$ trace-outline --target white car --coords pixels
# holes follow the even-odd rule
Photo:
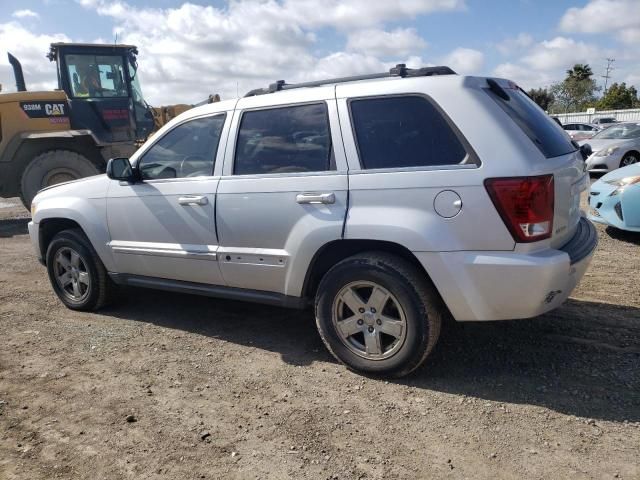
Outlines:
[[[576,141],[585,140],[593,137],[597,133],[601,130],[598,126],[586,123],[569,123],[562,126],[572,139]]]
[[[630,122],[624,123],[617,123],[600,132],[590,139],[579,142],[582,144],[589,144],[593,153],[586,159],[586,166],[588,171],[594,173],[606,173],[618,168],[634,164],[640,161],[640,123]]]
[[[437,342],[442,320],[450,315],[457,321],[501,320],[534,317],[562,305],[585,273],[597,243],[596,228],[580,213],[580,196],[589,182],[581,154],[562,129],[514,83],[503,79],[458,76],[446,66],[410,70],[402,64],[385,73],[291,85],[279,82],[241,97],[190,109],[164,126],[130,158],[110,159],[106,174],[44,189],[34,198],[29,232],[37,255],[46,266],[53,289],[67,308],[94,311],[118,295],[116,285],[146,287],[314,310],[319,333],[332,355],[354,370],[397,376],[407,374],[422,364]]]

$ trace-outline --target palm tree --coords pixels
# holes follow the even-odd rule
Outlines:
[[[585,80],[590,78],[593,74],[591,67],[587,64],[575,64],[571,69],[567,70],[567,74],[568,78],[571,78],[577,80]]]

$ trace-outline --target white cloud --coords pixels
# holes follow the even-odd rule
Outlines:
[[[484,54],[480,51],[468,48],[456,48],[445,57],[442,59],[442,63],[450,67],[459,74],[479,74],[484,65]]]
[[[315,62],[313,67],[308,73],[304,74],[301,79],[308,80],[334,78],[382,71],[387,70],[389,66],[376,57],[359,53],[345,52],[336,52],[319,59]]]
[[[31,10],[27,9],[23,9],[21,10],[13,11],[12,16],[16,18],[25,18],[29,17],[34,18],[38,18],[39,14]]]
[[[311,27],[330,26],[341,29],[361,28],[380,24],[386,22],[431,13],[437,11],[462,10],[466,8],[464,0],[325,0],[320,3],[316,0],[285,0],[281,6],[282,12],[301,25]]]
[[[526,90],[546,86],[561,80],[563,74],[555,75],[556,72],[532,70],[531,68],[521,65],[507,62],[498,65],[491,74],[496,77],[504,78],[515,81],[520,87]]]
[[[139,49],[140,76],[146,96],[151,103],[197,102],[211,93],[220,93],[224,99],[283,78],[290,82],[380,71],[386,66],[382,59],[408,56],[425,47],[426,43],[413,29],[383,30],[387,21],[409,18],[439,10],[465,9],[464,0],[389,0],[385,1],[355,0],[325,0],[320,6],[316,0],[255,0],[231,1],[223,8],[186,3],[176,8],[138,8],[118,0],[78,0],[81,5],[113,19],[120,41],[137,45]],[[317,50],[315,32],[323,27],[349,32],[346,51],[336,51],[321,55],[312,53]]]
[[[549,40],[543,41],[535,45],[522,59],[523,63],[533,69],[540,71],[545,71],[563,68],[569,68],[576,63],[591,63],[605,57],[606,53],[600,48],[594,45],[576,41],[571,38],[559,36]]]
[[[361,52],[368,55],[385,56],[405,56],[411,53],[417,52],[427,47],[427,43],[418,35],[415,29],[411,28],[399,28],[392,31],[386,31],[378,29],[369,29],[359,30],[349,35],[347,43],[347,50]]]
[[[0,24],[0,45],[7,46],[9,51],[18,58],[22,65],[26,83],[28,90],[50,90],[57,87],[57,81],[55,65],[50,62],[45,56],[48,52],[50,43],[57,42],[69,42],[70,38],[62,34],[49,35],[45,34],[34,34],[16,22]],[[0,80],[3,85],[3,91],[10,91],[15,90],[15,82],[12,70],[5,56],[0,56]]]
[[[603,49],[600,45],[578,41],[568,37],[560,36],[537,43],[518,55],[518,60],[505,62],[494,68],[492,75],[512,79],[525,89],[547,86],[561,81],[565,78],[567,70],[577,63],[589,64],[594,74],[593,78],[602,86],[602,79],[605,69],[607,57],[616,57],[612,78],[609,82],[616,81],[625,81],[629,84],[640,86],[640,72],[638,68],[640,57],[637,51],[622,46],[615,49]]]
[[[439,11],[464,10],[466,6],[464,0],[388,0],[382,1],[360,0],[324,0],[321,4],[316,0],[246,0],[230,2],[226,10],[208,7],[219,12],[221,17],[238,18],[242,15],[253,17],[256,11],[261,11],[271,18],[293,23],[302,27],[313,28],[328,26],[340,29],[347,29],[369,27],[395,20],[414,17]],[[139,24],[143,19],[130,17],[131,7],[122,1],[92,0],[77,0],[82,6],[95,9],[99,14],[111,16]],[[146,8],[135,10],[144,12],[145,20],[160,19],[167,10]]]
[[[631,44],[636,43],[640,37],[640,1],[636,0],[591,0],[586,6],[570,8],[564,14],[560,22],[560,28],[567,32],[614,34],[619,40]]]
[[[514,37],[507,38],[496,44],[496,48],[501,54],[506,55],[510,55],[518,51],[526,48],[532,45],[534,41],[531,35],[523,32]]]

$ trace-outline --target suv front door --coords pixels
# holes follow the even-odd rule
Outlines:
[[[224,149],[217,147],[225,144],[231,113],[221,113],[190,119],[159,135],[159,139],[138,157],[136,165],[143,180],[133,184],[115,181],[110,185],[107,202],[107,218],[111,240],[109,244],[113,254],[118,273],[211,284],[223,284],[216,260],[218,244],[215,226],[215,195],[219,181]]]
[[[346,161],[340,135],[334,91],[331,86],[243,98],[237,103],[223,173],[218,189],[216,222],[220,237],[219,262],[227,286],[299,296],[307,269],[315,254],[324,244],[341,238],[346,213],[348,185]]]

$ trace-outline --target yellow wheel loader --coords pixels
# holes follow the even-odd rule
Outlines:
[[[108,159],[114,157],[129,157],[150,134],[172,118],[193,106],[185,104],[151,108],[143,98],[137,74],[137,47],[129,45],[79,44],[75,43],[53,43],[47,56],[57,67],[58,91],[27,91],[21,66],[18,60],[9,53],[9,61],[13,67],[17,93],[0,93],[0,197],[6,198],[19,196],[28,209],[35,194],[44,187],[104,172]],[[201,103],[208,103],[219,100],[216,94]]]

